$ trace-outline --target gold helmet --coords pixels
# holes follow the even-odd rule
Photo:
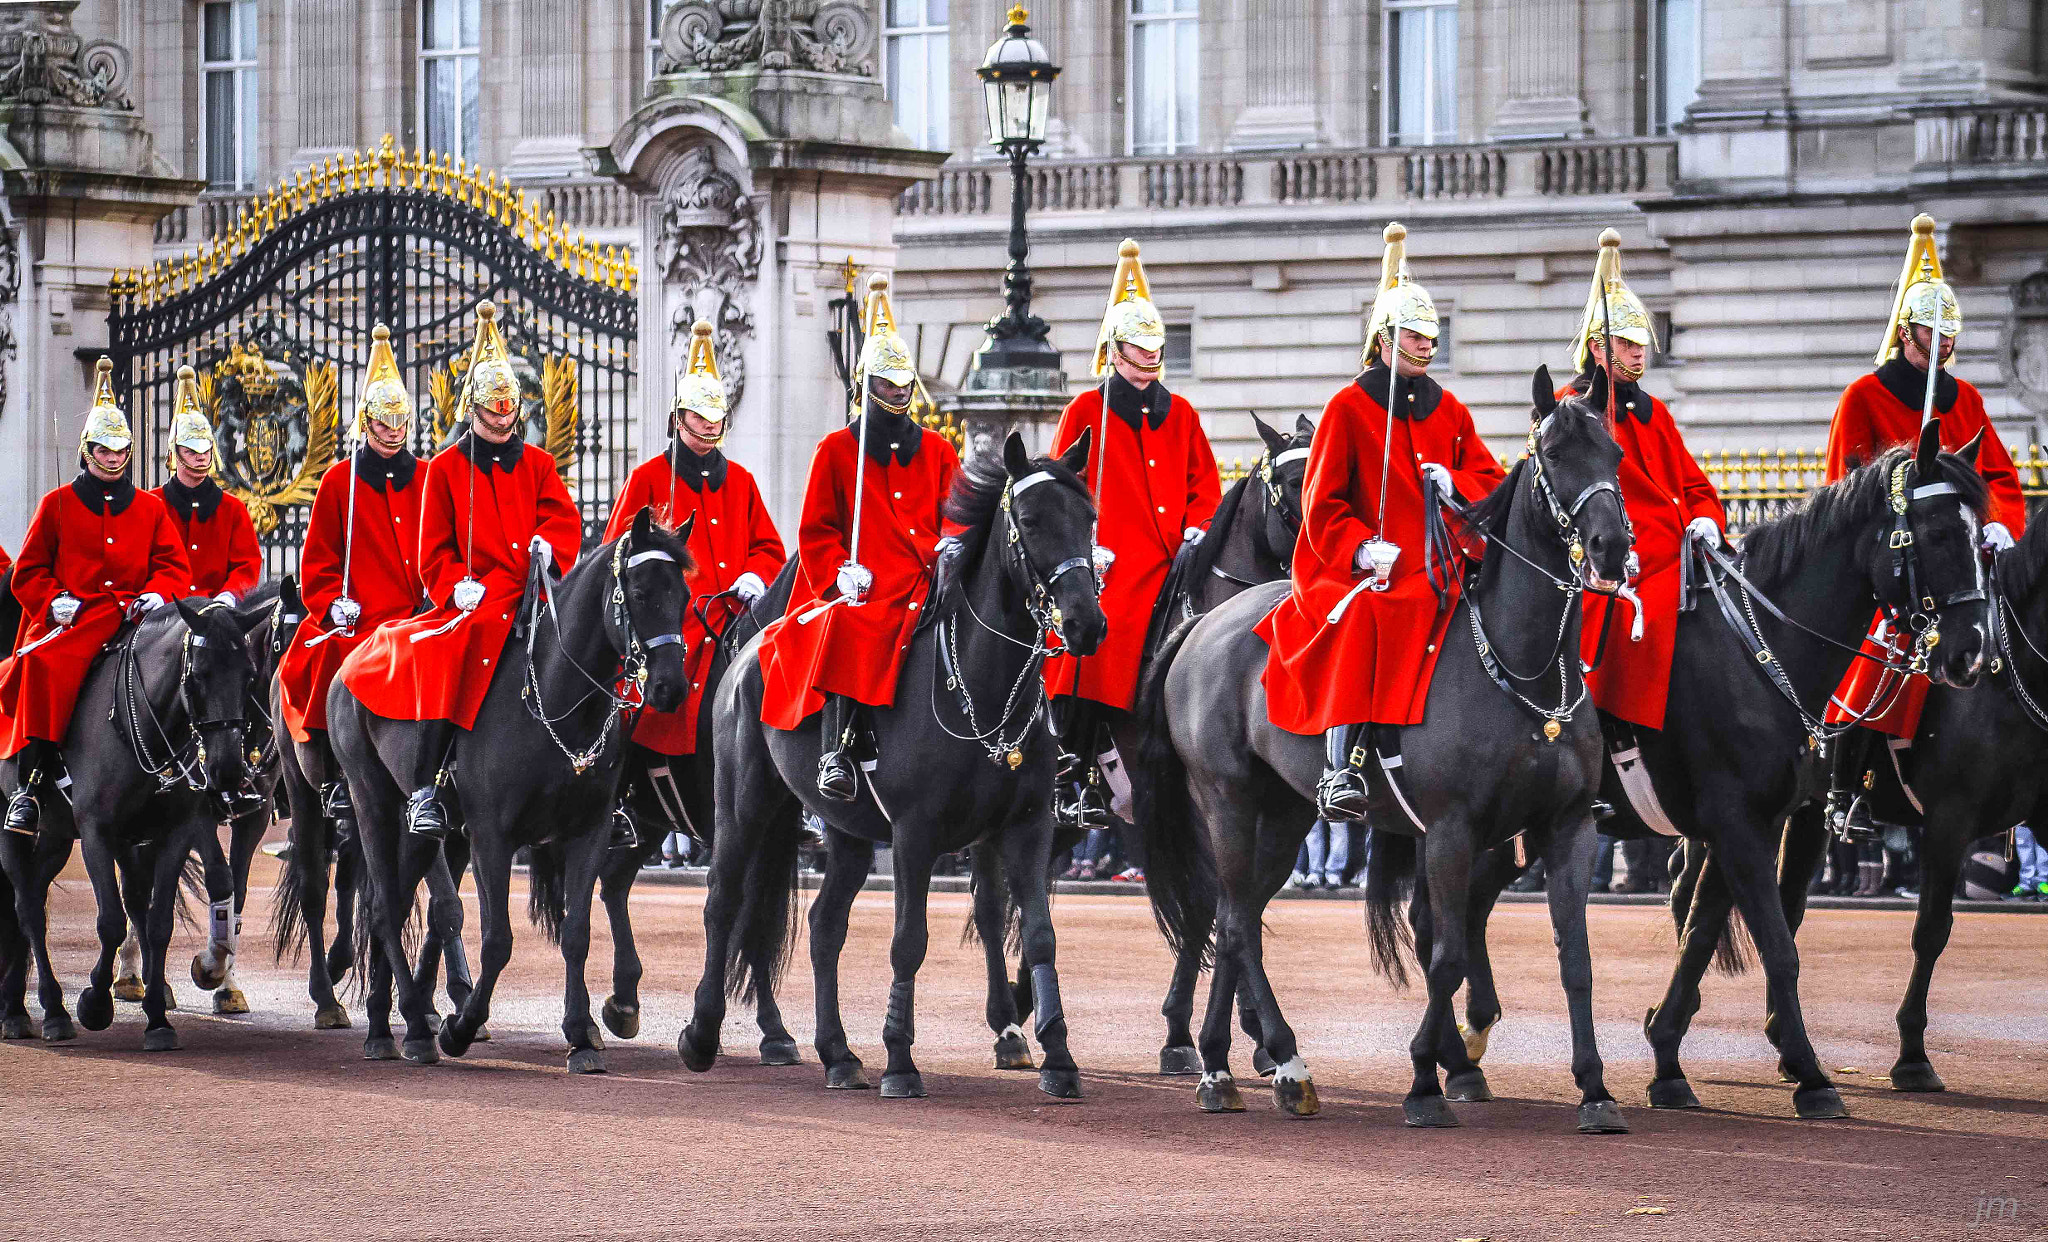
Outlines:
[[[1945,282],[1933,235],[1937,224],[1931,216],[1922,213],[1912,220],[1912,235],[1905,264],[1895,290],[1893,306],[1885,330],[1885,336],[1876,355],[1876,364],[1883,367],[1900,349],[1898,327],[1905,323],[1930,327],[1943,336],[1958,336],[1962,326],[1961,312],[1952,288]]]
[[[1610,336],[1648,347],[1654,346],[1653,324],[1648,310],[1624,282],[1620,270],[1621,237],[1616,230],[1609,228],[1602,231],[1599,239],[1600,251],[1580,328],[1572,343],[1574,364],[1577,370],[1583,372],[1589,364],[1592,341],[1598,337]]]
[[[119,451],[129,448],[133,438],[124,414],[115,401],[112,383],[113,363],[103,355],[97,363],[92,404],[87,413],[80,439],[80,454],[86,453],[88,444],[96,444]]]
[[[1115,343],[1127,343],[1145,350],[1161,350],[1165,344],[1166,332],[1162,318],[1149,296],[1149,286],[1140,258],[1140,246],[1134,239],[1126,238],[1121,242],[1111,290],[1093,354],[1092,374],[1098,378],[1110,370],[1110,351]]]
[[[174,408],[170,439],[174,447],[211,455],[216,447],[213,426],[201,403],[195,371],[190,365],[182,365],[177,369],[174,390]]]
[[[477,305],[478,327],[465,387],[465,410],[508,400],[518,402],[520,386],[502,333],[496,324],[497,308],[494,302],[486,299]]]
[[[390,329],[380,322],[373,327],[373,343],[364,384],[358,396],[356,428],[358,435],[367,430],[366,424],[372,420],[390,428],[402,430],[411,423],[415,412],[414,403],[405,386],[390,343]]]
[[[1398,222],[1390,222],[1383,231],[1384,251],[1380,283],[1367,328],[1363,359],[1369,367],[1378,354],[1381,334],[1392,328],[1409,330],[1433,340],[1439,336],[1440,318],[1429,293],[1411,278],[1407,268],[1405,244],[1406,228]]]
[[[888,294],[889,278],[886,273],[876,273],[869,277],[867,298],[863,313],[864,342],[855,378],[857,393],[866,387],[867,377],[874,376],[894,384],[915,387],[917,379],[915,367],[908,348],[897,331]]]
[[[715,438],[722,438],[729,411],[728,398],[717,368],[713,338],[713,325],[707,320],[699,319],[693,324],[685,371],[676,380],[671,414],[688,409],[715,428]]]

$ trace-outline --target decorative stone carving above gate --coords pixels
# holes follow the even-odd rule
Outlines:
[[[2011,313],[2002,363],[2013,391],[2037,420],[2048,419],[2048,267],[2024,277],[2013,287]]]
[[[875,20],[866,5],[854,0],[683,0],[670,8],[662,21],[659,72],[722,71],[752,65],[771,70],[791,69],[875,77]]]
[[[692,325],[701,317],[714,325],[714,349],[731,405],[736,409],[745,389],[745,346],[755,332],[754,285],[759,276],[764,246],[758,208],[734,176],[720,168],[711,145],[695,145],[684,152],[663,186],[658,200],[656,256],[667,292],[666,303],[672,354],[680,359]]]
[[[106,40],[87,41],[73,29],[70,16],[75,2],[0,7],[0,102],[19,102],[33,105],[60,104],[130,111],[134,108],[124,89],[129,75],[130,58],[126,48]]]

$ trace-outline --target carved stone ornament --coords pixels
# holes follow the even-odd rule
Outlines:
[[[2011,316],[2008,325],[2004,366],[2011,387],[2022,403],[2038,419],[2048,418],[2048,269],[2029,274],[2013,287]]]
[[[131,111],[134,107],[124,90],[129,75],[130,59],[126,48],[106,40],[85,41],[71,26],[71,13],[76,1],[0,7],[0,101],[41,105],[53,103]]]
[[[675,173],[669,177],[658,202],[657,260],[665,287],[671,343],[686,342],[694,322],[701,317],[713,323],[716,364],[727,389],[729,408],[737,409],[745,383],[744,346],[756,329],[751,301],[765,246],[757,207],[733,176],[718,167],[711,146],[696,146],[685,152]]]
[[[19,297],[21,272],[19,250],[19,234],[13,229],[0,229],[0,410],[4,410],[7,398],[9,361],[18,354],[18,341],[15,330],[15,312],[13,308]]]
[[[772,70],[793,69],[874,77],[875,19],[860,0],[681,0],[670,7],[662,20],[659,72],[720,71],[753,65]]]
[[[260,535],[278,527],[283,509],[310,504],[326,469],[337,458],[339,415],[338,369],[332,362],[312,361],[300,368],[293,363],[298,354],[274,316],[264,315],[251,334],[199,373],[199,399],[213,424],[218,447],[215,472],[224,488],[244,502]]]

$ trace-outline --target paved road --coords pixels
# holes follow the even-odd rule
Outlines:
[[[562,1066],[559,957],[524,925],[486,1046],[432,1068],[361,1061],[361,1008],[354,1031],[315,1032],[299,974],[269,965],[254,929],[240,975],[256,1012],[243,1020],[194,1013],[206,999],[182,979],[181,1053],[141,1054],[139,1007],[124,1004],[114,1026],[70,1045],[0,1044],[0,1237],[49,1239],[136,1236],[267,1238],[1214,1238],[1999,1238],[2048,1236],[2048,965],[2033,920],[1964,915],[1939,978],[1930,1044],[1950,1093],[1909,1097],[1885,1090],[1892,1012],[1906,975],[1907,914],[1818,912],[1806,928],[1805,998],[1817,1045],[1843,1086],[1851,1121],[1798,1123],[1758,1028],[1762,980],[1712,978],[1688,1050],[1704,1112],[1655,1113],[1640,1104],[1651,1066],[1636,1022],[1661,992],[1670,957],[1668,921],[1652,908],[1600,907],[1593,920],[1602,1053],[1633,1133],[1594,1139],[1574,1134],[1561,997],[1543,908],[1508,906],[1495,917],[1495,957],[1509,1014],[1485,1060],[1498,1101],[1460,1107],[1462,1130],[1410,1132],[1398,1115],[1419,995],[1395,992],[1366,971],[1355,902],[1291,902],[1271,912],[1268,959],[1326,1106],[1316,1121],[1283,1120],[1252,1082],[1247,1115],[1198,1114],[1191,1080],[1156,1078],[1157,1001],[1169,964],[1142,902],[1070,895],[1057,902],[1064,990],[1087,1099],[1060,1105],[1038,1094],[1034,1076],[990,1069],[978,949],[959,945],[966,897],[935,895],[933,947],[919,987],[918,1055],[933,1097],[913,1102],[825,1091],[811,1050],[803,1068],[761,1068],[744,1014],[727,1025],[728,1056],[704,1076],[684,1072],[672,1050],[700,964],[702,890],[644,890],[637,903],[650,988],[641,1039],[611,1044],[607,1077],[571,1079]],[[845,987],[848,1027],[872,1070],[879,1070],[890,898],[871,892],[856,904]],[[74,997],[90,954],[90,891],[75,872],[55,897],[55,951]],[[807,1038],[811,992],[807,965],[783,989],[792,1028]],[[188,929],[173,950],[181,964],[199,944]],[[609,943],[601,931],[590,958],[609,967]]]

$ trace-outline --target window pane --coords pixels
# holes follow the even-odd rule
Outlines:
[[[206,176],[211,186],[218,188],[232,187],[236,176],[235,161],[238,145],[235,127],[234,76],[232,72],[218,71],[205,74],[205,108]]]
[[[431,50],[446,50],[456,46],[457,30],[457,13],[455,7],[461,0],[423,0],[422,34],[424,47]]]
[[[1389,41],[1390,56],[1389,75],[1393,83],[1388,129],[1390,142],[1403,145],[1426,141],[1427,63],[1425,36],[1427,13],[1401,9],[1389,15],[1395,29]]]
[[[1431,132],[1429,142],[1455,142],[1457,134],[1457,13],[1455,8],[1446,6],[1432,11],[1435,38],[1431,59],[1432,95]]]
[[[889,0],[888,6],[887,25],[894,28],[922,26],[923,0]]]
[[[1131,12],[1135,15],[1144,15],[1164,13],[1171,11],[1172,0],[1132,0]]]
[[[1176,0],[1175,5],[1176,11],[1189,14],[1196,14],[1199,9],[1199,0]]]
[[[1176,39],[1175,76],[1175,117],[1174,150],[1192,149],[1196,142],[1198,123],[1197,107],[1199,94],[1198,23],[1191,19],[1173,22]]]
[[[1192,329],[1190,324],[1166,324],[1162,359],[1163,370],[1166,374],[1176,376],[1191,376],[1193,371]]]
[[[1133,154],[1157,154],[1167,150],[1171,112],[1171,46],[1168,29],[1164,23],[1146,23],[1132,27],[1132,80],[1129,96],[1132,119]]]
[[[462,79],[462,154],[473,163],[477,160],[479,148],[479,67],[477,57],[465,57],[460,60]]]
[[[204,6],[203,27],[203,58],[208,61],[225,61],[232,58],[231,17],[231,5],[224,3],[209,3]]]
[[[928,149],[942,149],[948,145],[950,126],[948,75],[949,36],[941,34],[924,37],[926,53],[926,125],[924,144]]]
[[[452,154],[457,151],[457,137],[454,127],[459,105],[457,90],[459,83],[459,71],[457,63],[446,58],[426,61],[424,65],[423,106],[427,148],[433,151]]]
[[[1663,131],[1683,119],[1685,108],[1696,98],[1699,73],[1697,33],[1697,0],[1662,0],[1659,4],[1658,42],[1659,64],[1658,128]]]
[[[239,60],[254,61],[257,57],[257,21],[255,0],[236,0],[234,15],[235,33]]]
[[[257,180],[258,160],[257,148],[258,130],[256,119],[262,115],[258,109],[258,74],[252,70],[242,70],[237,75],[240,81],[241,107],[238,128],[240,132],[239,184],[244,188],[252,187]]]
[[[925,20],[926,24],[935,26],[948,24],[949,19],[948,0],[927,0]]]
[[[477,48],[480,44],[480,0],[457,0],[460,4],[461,24],[461,46],[465,48]]]
[[[890,36],[887,40],[887,81],[896,123],[915,144],[923,145],[926,119],[924,114],[925,88],[921,40],[916,36]]]

